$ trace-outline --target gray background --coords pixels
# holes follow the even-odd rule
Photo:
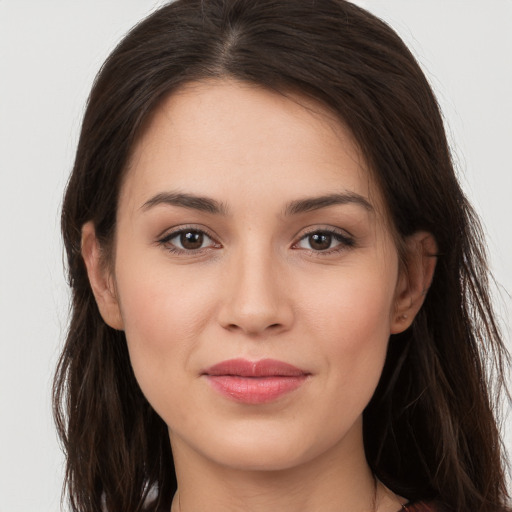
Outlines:
[[[50,413],[50,390],[52,374],[66,328],[68,294],[62,272],[62,248],[59,236],[59,211],[62,193],[72,162],[85,101],[96,71],[113,46],[132,25],[163,2],[151,0],[0,0],[0,427],[0,512],[59,510],[63,462]],[[431,81],[445,115],[463,186],[481,215],[488,235],[492,266],[501,289],[495,293],[510,345],[511,312],[512,271],[510,263],[512,252],[512,157],[512,0],[362,0],[357,2],[388,21],[413,49]],[[509,426],[506,445],[512,448],[512,433]]]

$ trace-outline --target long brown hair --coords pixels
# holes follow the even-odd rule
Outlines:
[[[152,14],[133,29],[108,58],[97,77],[87,105],[73,171],[67,187],[61,218],[72,297],[72,319],[54,383],[55,418],[67,457],[66,483],[73,511],[154,511],[169,506],[176,483],[167,427],[141,393],[131,367],[123,332],[115,331],[103,322],[92,294],[81,253],[81,227],[92,219],[101,243],[108,248],[115,232],[117,199],[129,154],[144,122],[162,99],[189,81],[225,77],[257,84],[284,94],[291,91],[313,98],[329,108],[351,129],[382,192],[399,240],[421,229],[433,233],[439,248],[437,271],[423,307],[409,330],[390,339],[387,361],[378,388],[364,415],[364,440],[368,462],[377,476],[396,492],[411,499],[436,499],[453,512],[494,512],[507,509],[502,448],[494,413],[498,388],[489,381],[487,367],[494,367],[499,388],[507,359],[488,293],[488,272],[481,228],[455,177],[440,111],[427,80],[403,42],[383,21],[344,0],[177,0]]]

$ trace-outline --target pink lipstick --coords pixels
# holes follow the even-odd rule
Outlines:
[[[309,373],[287,363],[270,359],[265,359],[253,362],[242,359],[231,359],[217,364],[205,370],[203,374],[215,390],[236,401],[248,404],[260,404],[272,401],[300,387],[308,377]]]

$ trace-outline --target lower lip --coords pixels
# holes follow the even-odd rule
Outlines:
[[[239,402],[250,404],[262,404],[276,400],[280,397],[295,390],[301,386],[306,379],[307,375],[295,376],[276,376],[260,377],[220,376],[210,376],[206,376],[213,388],[225,396]]]

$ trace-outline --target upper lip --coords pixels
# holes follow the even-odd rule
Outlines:
[[[237,359],[232,359],[220,362],[208,368],[202,372],[204,375],[215,376],[228,376],[251,377],[274,377],[278,376],[287,377],[295,377],[308,375],[309,373],[288,363],[271,359],[264,359],[256,361],[251,361],[239,358]]]

